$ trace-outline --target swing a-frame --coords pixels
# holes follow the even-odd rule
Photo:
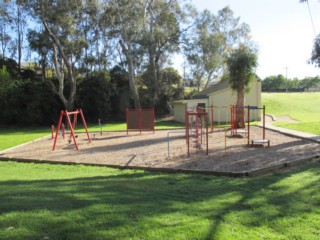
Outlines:
[[[68,126],[70,130],[70,139],[72,139],[74,143],[76,150],[79,150],[78,145],[76,141],[76,137],[74,131],[74,130],[77,120],[78,115],[80,115],[81,119],[87,135],[90,144],[91,142],[91,140],[90,135],[88,131],[85,119],[83,113],[81,109],[71,112],[69,112],[65,110],[60,112],[60,115],[56,132],[53,146],[53,150],[57,149],[56,148],[56,145],[59,134],[60,129],[62,124],[63,117],[65,116],[67,121]],[[73,116],[73,120],[71,125],[70,115]]]

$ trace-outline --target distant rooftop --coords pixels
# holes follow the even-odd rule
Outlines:
[[[228,81],[223,81],[212,85],[197,93],[192,96],[192,99],[200,99],[209,98],[208,94],[209,96],[212,93],[225,89],[229,88],[230,86]]]

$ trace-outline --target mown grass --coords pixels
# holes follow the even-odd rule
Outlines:
[[[160,119],[156,119],[155,122],[155,129],[159,130],[163,129],[182,128],[184,127],[184,124],[170,120]],[[102,130],[105,131],[125,131],[126,129],[126,123],[109,123],[107,124],[102,124]],[[89,131],[96,132],[100,131],[100,126],[97,124],[88,124]],[[83,128],[80,129],[83,130]]]
[[[51,134],[51,129],[49,125],[48,128],[24,128],[5,126],[0,126],[0,151],[11,147],[31,141]],[[184,126],[182,123],[178,123],[174,121],[169,121],[161,119],[155,121],[155,129],[159,130],[164,129],[180,128]],[[107,124],[102,124],[102,131],[122,131],[126,130],[126,123],[109,123]],[[100,128],[97,123],[97,125],[92,124],[88,124],[88,128],[89,132],[100,132]],[[81,123],[77,127],[76,131],[85,131]]]
[[[233,179],[229,178],[187,174],[165,174],[94,167],[20,163],[10,162],[0,162],[0,239],[8,240],[15,239],[72,239],[222,239],[318,239],[320,235],[320,163],[316,163],[285,173],[265,177]],[[0,128],[0,149],[6,148],[50,134],[50,128],[18,130],[14,128]],[[278,116],[287,115],[296,118],[277,107],[267,106],[267,111]],[[125,130],[125,124],[104,124],[102,130]],[[174,123],[160,122],[155,123],[158,128],[180,127]],[[89,131],[100,131],[99,126],[89,125]]]
[[[1,126],[0,129],[0,151],[11,147],[31,141],[40,138],[49,134],[50,132],[50,128],[46,129],[47,128],[21,128],[6,126]]]
[[[277,116],[289,116],[294,119],[298,121],[297,123],[281,122],[275,123],[276,126],[278,126],[296,130],[315,134],[320,135],[320,93],[262,93],[262,102],[266,107],[266,113],[271,114]]]
[[[0,213],[0,240],[19,239],[77,239],[198,239],[317,239],[320,235],[320,164],[316,163],[298,170],[272,176],[240,179],[187,174],[165,174],[94,167],[20,163],[8,162],[0,162]]]

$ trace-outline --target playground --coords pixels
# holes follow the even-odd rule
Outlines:
[[[182,129],[178,130],[162,130],[142,132],[114,132],[92,133],[90,143],[86,133],[75,133],[79,150],[75,150],[75,145],[67,139],[58,138],[54,152],[52,148],[54,140],[49,136],[0,153],[0,158],[9,158],[24,161],[36,161],[102,165],[123,168],[136,168],[177,172],[183,171],[190,172],[201,172],[226,175],[238,174],[241,176],[253,171],[288,166],[300,160],[310,159],[320,155],[319,143],[309,140],[287,135],[271,130],[266,129],[265,134],[271,142],[271,146],[248,146],[246,136],[232,136],[227,128],[216,128],[208,134],[208,156],[204,148],[190,148],[190,154],[188,158],[185,133]],[[261,136],[261,127],[251,126],[250,133],[252,138]]]

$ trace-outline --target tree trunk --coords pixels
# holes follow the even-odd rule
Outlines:
[[[42,22],[47,32],[53,43],[53,59],[55,72],[59,82],[58,91],[52,82],[51,83],[52,88],[54,92],[58,95],[64,106],[67,111],[73,111],[75,101],[76,93],[76,74],[74,69],[68,59],[59,40],[56,35],[52,32],[48,26],[47,22],[43,20]],[[68,98],[65,97],[64,92],[64,66],[67,70],[67,79],[70,85],[70,89]],[[61,56],[61,61],[58,60],[58,51]]]
[[[129,84],[131,92],[133,96],[134,103],[134,107],[135,109],[139,109],[141,108],[139,96],[138,91],[135,84],[134,73],[134,66],[132,56],[132,54],[129,48],[127,49],[123,42],[120,40],[119,42],[123,52],[127,59],[128,65]]]
[[[22,39],[21,35],[22,37],[21,20],[22,22],[21,17],[21,9],[19,5],[17,5],[17,27],[18,43],[18,69],[20,74],[21,72],[21,67],[22,51]]]
[[[128,59],[127,57],[128,62],[129,78],[129,84],[131,92],[133,96],[134,104],[135,109],[139,109],[141,108],[139,96],[138,91],[135,84],[134,73],[133,61],[131,57],[129,57]]]
[[[153,53],[148,53],[150,54],[149,59],[149,64],[150,64],[149,68],[152,74],[152,78],[154,79],[151,79],[152,87],[152,102],[151,104],[153,108],[156,104],[157,104],[159,99],[158,92],[158,73],[155,61],[155,58]]]
[[[70,98],[65,105],[65,109],[70,112],[73,111],[74,111],[74,101],[70,101]]]
[[[237,124],[239,128],[243,128],[245,127],[244,114],[244,101],[245,95],[244,86],[239,86],[238,90],[237,91],[237,107],[238,105],[237,112]]]

